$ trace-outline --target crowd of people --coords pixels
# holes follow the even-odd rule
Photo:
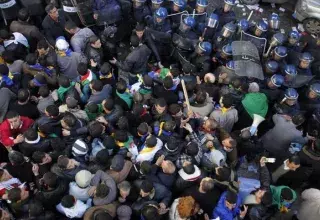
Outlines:
[[[0,192],[0,220],[22,219],[39,220],[78,218],[88,220],[150,220],[167,219],[174,220],[199,219],[232,220],[236,219],[253,220],[279,219],[320,220],[320,82],[310,66],[319,59],[320,38],[296,31],[281,33],[279,16],[273,13],[267,21],[237,20],[234,12],[235,0],[224,0],[224,6],[207,14],[208,1],[162,0],[91,0],[86,14],[74,13],[73,8],[55,1],[21,1],[1,4],[6,26],[0,30]],[[259,56],[239,55],[236,46],[240,39],[250,42],[267,42],[266,49],[255,43]],[[242,68],[246,67],[260,67],[252,72]],[[16,13],[8,13],[7,8],[16,7]],[[95,25],[83,26],[92,21]]]

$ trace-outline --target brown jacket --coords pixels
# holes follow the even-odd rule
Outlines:
[[[114,218],[116,215],[116,205],[112,203],[111,203],[107,205],[98,206],[94,206],[88,209],[85,213],[83,219],[85,220],[89,220],[93,219],[93,215],[95,211],[100,210],[100,209],[106,211],[110,216]]]
[[[122,170],[119,172],[112,170],[108,170],[107,173],[109,175],[113,178],[116,183],[117,184],[125,180],[127,177],[131,169],[133,164],[132,163],[131,161],[126,161]]]

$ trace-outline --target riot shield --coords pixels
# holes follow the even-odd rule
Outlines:
[[[187,66],[189,70],[190,69],[192,73],[196,73],[197,71],[197,70],[196,66],[191,63],[179,52],[177,52],[181,66],[184,68],[187,68]]]
[[[77,13],[81,22],[84,26],[91,26],[95,25],[95,21],[93,17],[93,12],[91,2],[90,0],[71,0],[73,6],[77,8]]]
[[[223,66],[219,66],[214,72],[213,74],[215,75],[216,79],[219,79],[219,75],[225,73],[227,73],[227,77],[223,80],[222,81],[221,83],[224,84],[228,84],[236,78],[239,77],[235,74],[234,70],[228,69],[227,67]]]
[[[255,45],[258,50],[258,52],[260,56],[264,54],[265,53],[265,49],[267,44],[267,39],[265,38],[260,38],[242,31],[241,34],[241,38],[240,36],[241,41],[248,41]]]
[[[170,33],[166,33],[158,31],[152,29],[147,27],[147,31],[151,34],[152,39],[156,42],[167,44],[169,44],[171,41],[171,35]]]
[[[193,51],[195,47],[196,43],[195,41],[185,38],[184,38],[181,36],[175,33],[174,33],[172,37],[172,41],[175,47],[179,47],[177,48],[188,51]]]
[[[291,79],[293,80],[287,81],[285,80],[283,84],[285,86],[291,88],[298,88],[302,87],[310,82],[314,77],[315,76],[299,75],[299,74],[295,76]]]
[[[252,43],[248,41],[233,41],[232,44],[232,51],[233,59],[235,63],[235,68],[234,70],[236,75],[241,76],[242,76],[253,78],[251,77],[256,78],[262,80],[264,79],[264,76],[261,64],[257,47]]]

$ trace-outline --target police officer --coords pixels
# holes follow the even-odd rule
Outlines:
[[[286,66],[285,64],[284,71],[284,86],[289,87],[291,87],[293,84],[297,75],[297,71],[295,66],[291,64],[287,64]]]
[[[283,96],[283,92],[280,88],[284,82],[284,78],[282,75],[278,74],[273,74],[272,76],[265,81],[264,85],[261,86],[261,92],[265,94],[267,97],[270,104],[273,105],[279,97]]]
[[[195,13],[198,15],[195,15],[196,27],[196,33],[201,36],[203,32],[206,25],[206,17],[207,19],[206,9],[208,5],[208,0],[197,0],[196,2],[196,6]]]
[[[150,18],[152,14],[150,8],[145,4],[146,0],[134,0],[133,3],[133,16],[136,22],[143,22]]]
[[[312,114],[316,109],[320,107],[320,83],[318,82],[314,82],[316,83],[312,83],[302,94],[300,100],[300,105],[302,110],[307,111],[307,114],[308,116]]]
[[[206,42],[199,42],[195,50],[191,55],[189,58],[189,61],[196,67],[197,71],[197,75],[198,75],[202,78],[203,78],[205,74],[211,71],[211,59],[210,55],[212,51],[212,47],[211,43],[204,41]]]
[[[187,16],[182,20],[184,21],[180,24],[179,29],[177,32],[181,37],[192,40],[198,39],[197,35],[196,34],[193,30],[196,24],[195,19],[191,16]]]
[[[236,40],[240,40],[241,38],[241,32],[247,32],[249,29],[249,21],[248,23],[247,19],[240,19],[237,24],[237,33],[233,36],[235,36],[234,39]]]
[[[232,42],[232,37],[236,30],[236,25],[233,23],[227,23],[227,24],[223,26],[222,30],[217,34],[216,34],[215,38],[213,42],[214,42],[214,50],[219,52],[220,51],[222,50],[223,46],[227,44]]]
[[[282,99],[278,100],[280,101],[274,105],[274,110],[275,108],[276,113],[281,114],[290,115],[288,116],[293,116],[299,113],[300,109],[300,107],[298,103],[298,99],[299,95],[297,91],[293,88],[289,88],[285,90],[284,97],[282,95]]]
[[[211,42],[213,38],[216,33],[219,23],[219,16],[217,14],[213,13],[211,13],[207,20],[206,26],[205,27],[202,33],[201,38],[203,40]]]
[[[187,4],[186,0],[173,0],[172,4],[169,9],[168,11],[169,11],[171,21],[173,30],[175,30],[179,27],[181,20],[181,15],[182,13],[185,9]]]
[[[300,37],[301,37],[300,33],[296,31],[290,31],[288,35],[288,41],[285,45],[288,49],[290,51],[299,52],[299,53],[301,52],[303,48],[299,41],[300,41]]]
[[[215,58],[214,56],[212,60],[217,64],[226,66],[225,65],[230,61],[230,60],[232,57],[232,47],[231,43],[227,43],[229,44],[224,45],[221,51],[222,52],[217,52]]]
[[[268,23],[269,28],[267,33],[268,39],[272,39],[271,38],[274,34],[278,32],[280,25],[280,18],[278,14],[273,13],[269,16]]]
[[[265,64],[265,69],[264,67],[265,73],[265,74],[269,76],[272,75],[278,71],[279,67],[279,65],[277,61],[273,60],[268,60]]]
[[[305,52],[300,55],[299,60],[300,61],[298,66],[297,69],[298,74],[303,75],[312,76],[312,72],[310,67],[313,60],[313,56],[308,52]]]
[[[219,15],[220,19],[219,28],[220,29],[226,24],[232,22],[236,20],[236,17],[234,11],[232,9],[235,4],[235,0],[224,0],[224,4],[225,3],[223,8],[218,9],[218,10],[214,12]]]
[[[287,64],[286,60],[287,54],[288,56],[287,49],[287,48],[283,46],[277,46],[273,51],[271,55],[271,59],[272,59],[278,62],[280,68],[285,68],[283,67]]]
[[[151,0],[151,5],[149,6],[151,10],[152,14],[153,13],[162,6],[163,2],[163,0]]]
[[[262,20],[261,20],[252,28],[251,29],[251,33],[255,36],[261,38],[267,38],[267,34],[266,33],[268,29],[268,24]]]

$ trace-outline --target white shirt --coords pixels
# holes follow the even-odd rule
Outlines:
[[[82,201],[78,200],[77,200],[75,205],[74,206],[70,208],[66,208],[61,205],[61,203],[59,203],[56,207],[57,211],[58,211],[62,214],[69,218],[82,218],[86,210],[91,207],[91,205],[92,199],[88,199],[87,204],[84,204]]]

